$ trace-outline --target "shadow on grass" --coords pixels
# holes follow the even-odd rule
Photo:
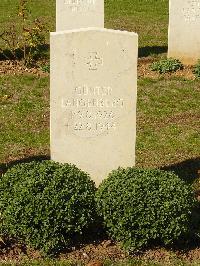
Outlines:
[[[166,46],[147,46],[145,47],[140,47],[138,53],[140,58],[141,57],[145,57],[153,55],[164,54],[162,53],[167,53],[167,51],[168,47]]]
[[[144,47],[140,47],[139,50],[139,57],[145,57],[153,55],[164,54],[162,53],[167,53],[167,46],[148,46]],[[24,58],[23,49],[16,49],[16,50],[12,52],[11,50],[7,49],[0,52],[0,60],[20,60]],[[37,48],[40,52],[41,53],[41,57],[47,56],[49,54],[49,50],[50,48],[49,44],[45,44],[38,47]],[[27,50],[31,48],[28,48],[27,46]]]
[[[0,174],[3,173],[5,173],[7,170],[13,166],[14,166],[21,163],[28,163],[33,161],[37,161],[50,160],[50,156],[44,155],[40,155],[42,156],[34,156],[30,157],[17,160],[9,162],[10,163],[0,164]]]
[[[198,158],[194,158],[183,161],[176,164],[165,166],[161,167],[162,170],[171,171],[175,172],[176,176],[177,175],[186,182],[190,184],[191,184],[197,179],[200,177],[200,157],[196,157]]]
[[[13,51],[6,49],[0,52],[0,59],[1,61],[6,60],[20,60],[24,59],[24,52],[23,48],[20,48]],[[37,54],[34,59],[37,60],[39,58],[43,58],[48,56],[50,47],[49,44],[43,44],[45,45],[41,45],[37,46],[35,50],[37,50]],[[26,54],[28,54],[31,48],[32,47],[26,47]],[[34,52],[35,51],[31,52],[34,53]]]
[[[200,157],[196,157],[198,158],[192,158],[179,163],[170,165],[164,166],[159,169],[167,171],[172,171],[182,179],[186,181],[187,183],[191,184],[197,179],[200,177]],[[50,160],[50,156],[46,155],[43,155],[39,156],[34,156],[21,159],[9,162],[10,163],[0,164],[0,172],[4,172],[9,168],[17,164],[22,163],[27,163],[33,161],[39,161],[46,160]]]

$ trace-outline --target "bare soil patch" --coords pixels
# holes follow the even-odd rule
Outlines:
[[[200,261],[200,247],[192,247],[184,249],[169,249],[161,247],[156,247],[140,252],[131,255],[121,249],[119,244],[109,239],[105,239],[100,241],[98,240],[92,242],[81,246],[75,247],[75,246],[68,250],[58,255],[57,260],[68,260],[76,262],[82,262],[86,265],[102,265],[104,261],[109,260],[117,262],[132,259],[138,259],[144,261],[150,261],[162,263],[172,263],[175,259],[179,259],[190,263]],[[35,260],[43,258],[39,251],[34,250],[29,248],[25,245],[13,241],[7,245],[0,241],[0,262],[19,262],[25,260]]]
[[[29,68],[24,65],[22,61],[10,60],[2,60],[4,61],[0,61],[0,75],[6,75],[4,74],[10,75],[14,75],[29,74],[33,74],[39,76],[47,76],[48,74],[40,69],[40,67],[31,67]]]
[[[171,77],[180,77],[188,79],[195,79],[195,77],[192,71],[194,67],[190,66],[184,66],[184,68],[173,73],[164,74],[160,74],[154,71],[150,70],[150,66],[153,62],[157,61],[151,57],[143,57],[138,59],[138,77],[141,78],[151,78],[156,79],[162,77],[170,78]],[[23,63],[22,61],[6,60],[2,61],[0,61],[0,75],[11,74],[11,75],[32,74],[39,76],[48,76],[49,74],[43,71],[42,71],[40,66],[48,64],[48,62],[44,61],[45,62],[40,62],[38,67],[27,68]]]

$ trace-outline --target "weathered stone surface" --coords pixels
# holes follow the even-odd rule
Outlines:
[[[56,0],[56,31],[61,31],[81,28],[94,27],[104,27],[104,0]]]
[[[51,158],[56,161],[61,162],[66,162],[75,164],[84,171],[88,172],[95,181],[97,185],[105,178],[110,171],[119,167],[133,166],[135,162],[136,117],[137,66],[138,40],[137,34],[125,32],[94,28],[62,32],[51,33]]]
[[[180,59],[183,63],[188,64],[195,64],[200,57],[200,0],[170,0],[169,30],[168,49],[168,57],[172,57],[178,59]]]

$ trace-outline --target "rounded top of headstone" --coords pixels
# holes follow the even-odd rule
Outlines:
[[[109,29],[96,27],[87,27],[89,28],[84,28],[68,30],[55,32],[52,32],[49,34],[53,35],[57,35],[69,33],[84,32],[93,32],[91,31],[98,32],[105,32],[109,33],[127,35],[134,36],[138,36],[138,34],[134,32],[125,31]]]

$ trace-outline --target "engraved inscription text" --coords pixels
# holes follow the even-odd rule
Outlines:
[[[184,17],[185,21],[189,22],[193,22],[199,20],[200,20],[200,0],[188,0],[187,3],[186,8],[185,6],[182,10],[182,13]]]
[[[112,96],[112,88],[109,86],[96,86],[92,87],[87,85],[79,86],[74,88],[71,98],[62,98],[61,103],[61,107],[67,112],[68,116],[65,126],[68,130],[79,133],[84,132],[86,137],[95,136],[104,132],[107,132],[111,130],[115,130],[117,126],[116,117],[117,119],[116,112],[121,112],[125,105],[124,99]]]
[[[71,12],[81,12],[94,11],[95,9],[96,0],[64,0],[64,3]]]

